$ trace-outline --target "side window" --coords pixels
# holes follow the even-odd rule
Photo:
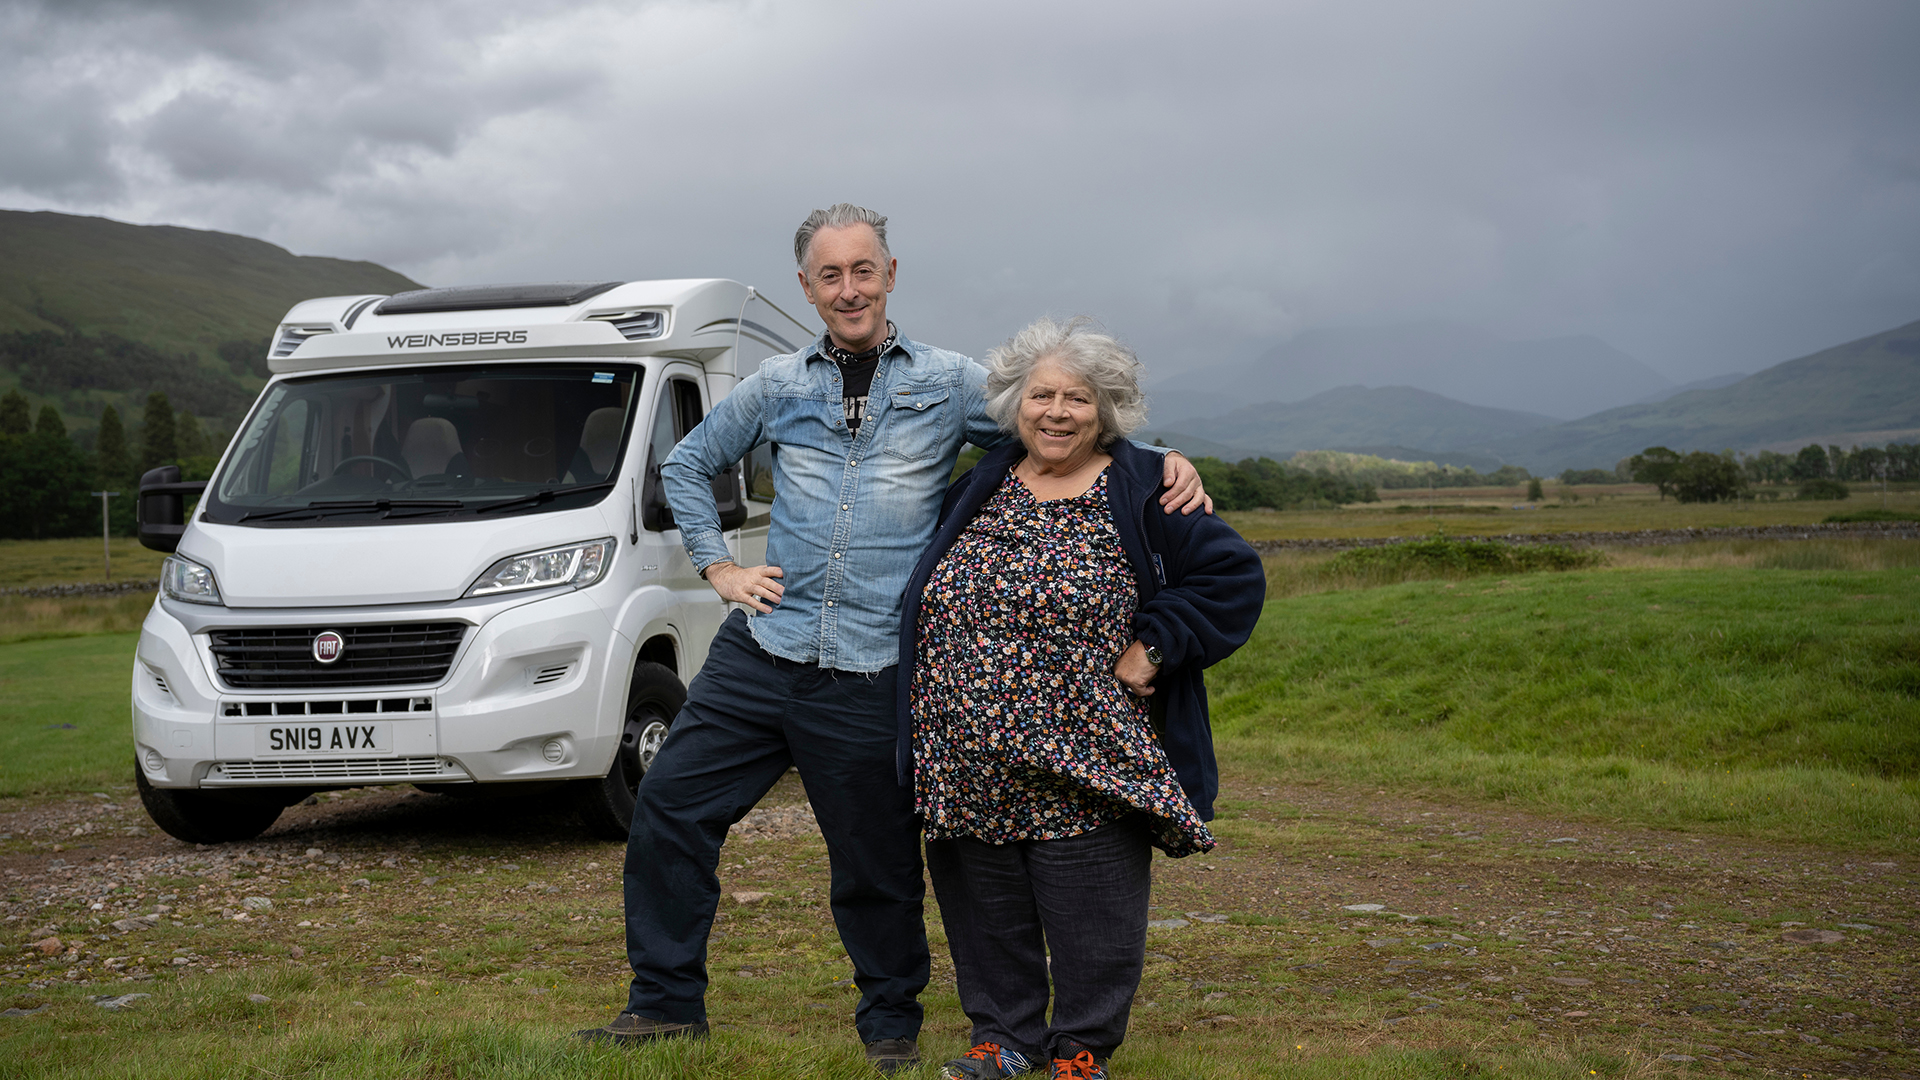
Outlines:
[[[646,528],[657,531],[675,527],[671,511],[660,484],[660,468],[676,444],[701,421],[704,415],[698,385],[686,378],[672,378],[661,389],[662,396],[656,408],[650,439],[646,481],[647,491],[644,501],[643,523]]]

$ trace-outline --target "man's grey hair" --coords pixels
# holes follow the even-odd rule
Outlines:
[[[892,259],[887,241],[887,217],[874,211],[849,203],[842,202],[825,209],[816,209],[809,214],[795,233],[794,250],[797,265],[803,274],[807,271],[807,260],[813,238],[821,229],[863,224],[871,227],[878,241],[884,263],[890,263]]]
[[[1139,381],[1143,366],[1132,349],[1113,336],[1098,329],[1091,317],[1077,316],[1064,323],[1043,316],[987,355],[986,409],[1003,431],[1016,432],[1021,400],[1033,370],[1043,359],[1054,358],[1065,371],[1083,380],[1094,393],[1100,425],[1097,444],[1103,450],[1145,423],[1148,409]]]

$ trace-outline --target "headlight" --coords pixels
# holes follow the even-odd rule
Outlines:
[[[167,597],[184,602],[214,605],[222,604],[221,598],[212,570],[178,555],[171,555],[163,561],[161,573],[161,588]]]
[[[466,593],[468,597],[493,595],[505,592],[570,585],[577,588],[589,585],[600,579],[615,550],[616,541],[609,538],[585,543],[508,557],[490,566]]]

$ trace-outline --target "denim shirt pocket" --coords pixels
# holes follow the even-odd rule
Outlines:
[[[885,420],[883,453],[907,461],[919,461],[937,454],[942,446],[948,410],[945,406],[953,392],[949,385],[925,388],[905,387],[895,389],[889,398]]]

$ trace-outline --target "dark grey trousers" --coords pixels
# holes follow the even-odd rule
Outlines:
[[[628,958],[634,972],[627,1010],[652,1018],[688,1023],[706,1020],[707,943],[720,895],[716,864],[730,825],[740,820],[792,765],[797,765],[828,848],[831,875],[830,907],[862,995],[854,1014],[862,1041],[917,1037],[923,1016],[918,996],[929,979],[929,952],[924,926],[919,832],[910,789],[900,786],[895,769],[895,667],[871,677],[782,660],[761,650],[736,610],[720,630],[660,753],[640,783],[624,871]]]
[[[1079,1042],[1104,1061],[1121,1044],[1143,967],[1150,887],[1151,851],[1143,821],[1137,815],[1074,837],[994,845],[970,838],[927,841],[927,862],[955,965],[960,1001],[973,1026],[973,1043],[995,1042],[1044,1063],[1064,1038]],[[1048,1021],[1049,973],[1052,977],[1052,1017]]]

